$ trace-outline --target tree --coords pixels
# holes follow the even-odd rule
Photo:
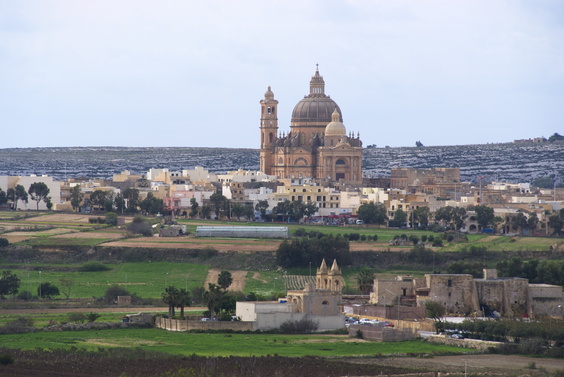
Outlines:
[[[374,273],[371,269],[367,268],[363,268],[359,273],[357,277],[357,281],[358,287],[363,295],[367,295],[373,291],[374,281]]]
[[[17,202],[20,200],[25,203],[27,204],[28,202],[28,194],[25,189],[22,185],[16,185],[14,193],[14,200],[15,206],[14,204],[14,209],[17,209]]]
[[[254,217],[254,210],[252,204],[246,204],[244,207],[244,216],[248,219],[246,220],[251,221]]]
[[[491,223],[494,217],[494,212],[493,208],[485,205],[477,205],[468,209],[472,210],[472,209],[476,212],[477,216],[477,221],[479,225],[482,229],[487,228]]]
[[[181,318],[184,318],[184,308],[191,305],[191,297],[190,292],[185,289],[186,288],[182,288],[178,290],[178,292],[176,304],[180,309],[180,314]]]
[[[221,212],[224,208],[225,207],[225,203],[228,201],[226,197],[221,194],[217,193],[215,193],[211,195],[209,200],[215,213],[216,217],[216,219],[220,219]]]
[[[233,214],[236,216],[239,221],[241,217],[242,215],[243,217],[245,210],[244,206],[239,203],[235,203],[232,208]]]
[[[124,190],[123,191],[123,199],[126,201],[127,205],[126,211],[130,213],[135,213],[138,211],[139,201],[139,191],[138,189],[129,187]]]
[[[357,212],[358,219],[362,221],[367,224],[385,224],[388,218],[386,213],[386,209],[384,205],[380,203],[369,202],[364,204],[360,205]]]
[[[20,280],[17,275],[13,273],[9,270],[4,270],[0,276],[0,298],[4,298],[4,296],[9,295],[14,295],[17,293],[20,286]]]
[[[70,198],[71,198],[70,202],[74,211],[78,211],[80,207],[83,197],[84,196],[81,191],[81,185],[76,185],[70,189]]]
[[[61,290],[66,299],[69,299],[71,292],[72,289],[74,285],[74,281],[73,279],[65,278],[61,278],[60,277],[59,282],[62,288]]]
[[[444,316],[446,311],[443,305],[436,301],[426,301],[425,304],[426,317],[433,319],[436,332],[438,334],[442,326],[441,320]]]
[[[548,141],[552,143],[552,142],[564,140],[564,136],[557,134],[559,133],[554,133],[553,135],[548,138]]]
[[[190,201],[191,209],[189,215],[192,218],[196,216],[198,214],[199,210],[199,204],[195,198],[191,198]]]
[[[52,296],[56,296],[60,295],[59,288],[49,282],[43,282],[45,283],[40,283],[40,284],[37,290],[38,294],[38,297],[43,298],[51,298]]]
[[[124,210],[125,212],[125,199],[122,194],[117,194],[115,198],[114,197],[114,202],[116,206],[116,209],[117,211],[122,213],[122,215]]]
[[[105,207],[105,203],[108,198],[108,192],[107,192],[103,190],[95,190],[90,196],[90,202],[92,206],[92,209]]]
[[[31,197],[32,200],[36,201],[37,209],[38,211],[39,202],[43,201],[47,203],[48,196],[50,192],[50,190],[47,185],[43,182],[35,182],[30,185],[28,192]]]
[[[156,198],[152,192],[148,192],[147,196],[140,204],[140,208],[147,213],[152,214],[162,213],[164,209],[164,204],[162,199]]]
[[[393,220],[397,227],[398,226],[402,226],[406,224],[407,218],[407,213],[401,209],[397,209],[394,215],[394,220]]]
[[[208,290],[205,292],[204,297],[206,303],[211,316],[217,315],[220,311],[224,293],[220,286],[212,283],[208,283]]]
[[[203,205],[201,211],[201,217],[208,219],[209,219],[212,211],[212,207],[209,205]]]
[[[418,208],[413,211],[413,220],[419,224],[419,226],[421,226],[426,227],[428,224],[430,215],[430,211],[429,207],[425,206],[423,206]]]
[[[164,303],[168,305],[169,316],[172,317],[175,315],[175,309],[178,305],[177,304],[178,302],[179,290],[173,286],[169,286],[165,288],[165,292],[163,293],[162,294],[162,299]]]
[[[259,211],[263,220],[266,220],[266,210],[268,209],[269,205],[268,201],[266,200],[259,200],[255,206],[255,210]]]
[[[228,271],[224,270],[223,272],[222,270],[218,276],[218,284],[222,289],[227,290],[227,288],[231,285],[233,281],[232,274]]]
[[[460,230],[464,224],[464,220],[466,219],[467,215],[466,209],[459,207],[446,206],[440,208],[436,211],[434,216],[436,221],[442,221],[451,227],[453,227],[457,230]]]
[[[8,202],[8,197],[5,191],[3,191],[0,187],[0,207]]]
[[[559,210],[561,211],[555,213],[549,217],[548,223],[550,227],[553,231],[553,234],[560,234],[562,230],[562,228],[564,224],[564,209]]]
[[[8,240],[9,239],[3,238],[0,237],[0,248],[3,247],[9,246],[10,244]]]

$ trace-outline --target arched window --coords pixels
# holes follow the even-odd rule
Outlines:
[[[336,165],[346,165],[345,161],[343,159],[339,159],[336,161]]]
[[[273,137],[274,137],[273,133],[269,133],[269,143],[272,143],[273,141]]]
[[[279,157],[278,163],[281,165],[283,165],[283,158],[281,157]]]
[[[330,304],[329,303],[328,301],[324,301],[323,300],[322,305],[326,306]]]
[[[303,158],[299,158],[295,160],[294,165],[299,166],[307,166],[308,164],[307,160]]]

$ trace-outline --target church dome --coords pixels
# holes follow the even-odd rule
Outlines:
[[[292,115],[291,122],[302,122],[307,121],[314,122],[329,123],[332,119],[331,114],[336,110],[342,119],[342,114],[338,105],[328,96],[324,94],[325,84],[323,78],[319,73],[318,68],[310,81],[310,94],[306,96],[299,102],[295,105]]]
[[[269,100],[274,99],[274,95],[272,91],[271,92],[271,88],[269,85],[268,88],[264,95],[265,99]]]
[[[346,136],[346,129],[344,125],[340,120],[340,115],[336,108],[335,108],[332,114],[332,120],[327,126],[325,130],[325,137],[334,136]]]

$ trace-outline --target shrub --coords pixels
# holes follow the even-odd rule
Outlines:
[[[31,292],[27,291],[23,291],[19,293],[18,294],[16,297],[17,299],[22,300],[30,300],[33,298],[33,294]]]
[[[14,360],[12,356],[8,354],[0,354],[0,365],[9,365],[14,363]]]
[[[85,317],[88,322],[91,323],[95,322],[101,315],[101,314],[93,312],[91,312],[87,314],[86,313]]]
[[[85,314],[81,312],[77,312],[73,313],[70,313],[68,317],[68,322],[77,323],[84,323],[84,322],[86,318]]]
[[[280,327],[280,332],[287,334],[298,334],[311,333],[318,330],[319,324],[315,321],[305,317],[298,321],[286,320]]]
[[[114,212],[107,212],[105,216],[105,223],[112,226],[116,226],[118,222],[118,215]]]
[[[105,293],[104,298],[104,300],[108,303],[112,303],[116,301],[118,296],[130,296],[130,293],[124,288],[117,285],[108,288]]]
[[[366,234],[365,236],[364,234],[360,236],[360,240],[362,241],[366,241],[367,239]]]
[[[153,232],[153,230],[151,224],[146,220],[140,217],[136,217],[132,223],[127,227],[127,230],[135,234],[140,234],[146,237],[148,237],[152,236]]]
[[[0,334],[8,334],[19,333],[32,332],[36,329],[33,326],[33,319],[21,317],[17,319],[6,323],[0,328]]]
[[[361,329],[358,329],[356,332],[355,338],[356,337],[358,339],[363,339],[363,334]]]
[[[437,247],[442,247],[443,245],[442,239],[438,238],[436,239],[434,239],[432,246]]]
[[[79,267],[79,272],[91,272],[106,271],[111,270],[111,268],[99,262],[88,262]]]
[[[5,247],[9,245],[10,244],[8,240],[5,238],[0,238],[0,247]]]
[[[372,237],[372,238],[375,243],[378,239],[378,235],[376,234],[375,233]]]
[[[294,236],[297,237],[303,237],[307,236],[307,232],[303,228],[299,228],[294,231]]]

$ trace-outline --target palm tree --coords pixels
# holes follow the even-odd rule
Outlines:
[[[173,286],[169,286],[165,288],[165,292],[163,293],[162,294],[162,300],[168,305],[169,311],[169,317],[173,317],[175,314],[175,307],[180,306],[176,304],[179,302],[179,293],[178,289]]]
[[[176,306],[180,308],[180,317],[184,319],[184,308],[191,305],[191,297],[190,292],[183,288],[181,288],[181,289],[177,291],[177,297]]]

